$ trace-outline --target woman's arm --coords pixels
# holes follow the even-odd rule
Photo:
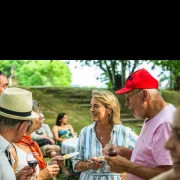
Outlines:
[[[59,138],[58,133],[58,127],[56,126],[54,126],[52,130],[53,130],[53,134],[56,141],[59,141],[61,142],[65,139]]]
[[[72,136],[73,138],[74,136],[74,130],[72,126],[70,125],[68,125],[69,128],[71,132]]]

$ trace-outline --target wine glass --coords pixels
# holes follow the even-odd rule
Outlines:
[[[28,165],[32,168],[34,172],[32,177],[31,180],[36,180],[35,175],[36,170],[35,169],[38,163],[38,162],[35,157],[38,156],[38,153],[34,152],[28,152],[26,156],[26,158]]]
[[[110,143],[112,144],[106,144],[104,148],[103,149],[103,155],[105,156],[109,155],[110,156],[116,156],[117,154],[117,145],[115,144]]]
[[[49,165],[58,164],[56,159],[50,159],[47,163],[48,167]],[[57,180],[57,178],[55,177],[53,177],[53,180]]]

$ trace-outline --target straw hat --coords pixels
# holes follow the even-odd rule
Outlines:
[[[40,117],[39,116],[37,113],[36,113],[32,111],[32,93],[29,91],[19,88],[6,88],[3,92],[0,97],[0,115],[6,117],[14,119],[23,120],[32,120]]]

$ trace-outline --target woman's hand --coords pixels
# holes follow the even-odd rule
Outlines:
[[[40,180],[48,180],[53,177],[57,175],[59,173],[59,169],[60,170],[58,165],[56,164],[51,165],[46,166],[46,168],[45,168],[41,171],[40,172],[37,176],[37,179]]]
[[[64,157],[61,155],[59,155],[54,157],[50,160],[57,160],[57,162],[58,166],[61,166],[59,167],[64,166]]]
[[[88,169],[98,169],[102,167],[102,162],[97,159],[98,158],[92,158],[94,157],[91,158],[87,161],[88,165]]]

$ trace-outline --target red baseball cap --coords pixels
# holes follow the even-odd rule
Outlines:
[[[122,94],[126,93],[135,89],[158,89],[158,82],[147,70],[143,68],[143,69],[138,70],[131,74],[130,74],[125,83],[125,86],[121,89],[115,92],[117,94]]]

